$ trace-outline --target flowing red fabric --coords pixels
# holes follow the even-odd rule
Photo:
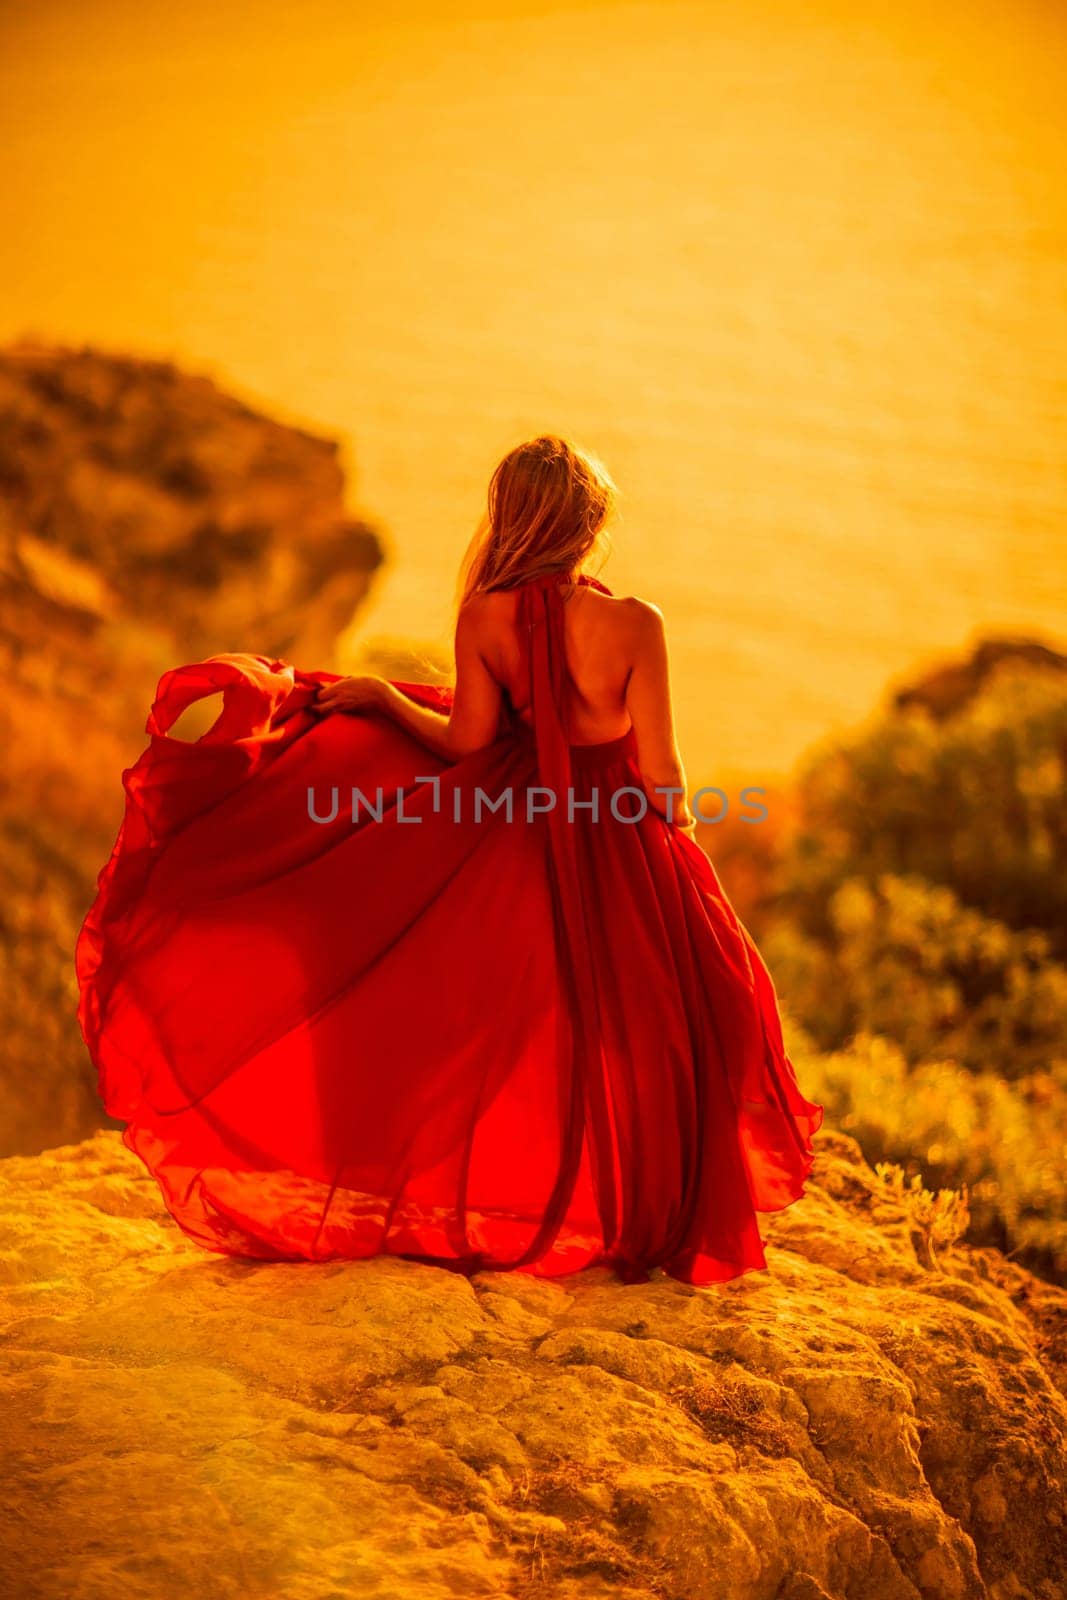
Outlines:
[[[337,678],[248,653],[223,654],[164,673],[146,725],[151,743],[124,776],[125,818],[76,943],[79,1019],[107,1113],[125,1121],[123,1139],[153,1173],[176,1223],[206,1249],[250,1258],[318,1261],[388,1252],[463,1270],[516,1269],[555,1275],[605,1261],[629,1282],[657,1267],[688,1283],[715,1283],[767,1265],[755,1214],[783,1209],[803,1195],[824,1108],[803,1097],[783,1041],[773,982],[702,850],[643,803],[632,733],[598,745],[569,742],[561,585],[551,577],[521,586],[517,621],[528,664],[532,727],[514,715],[492,745],[450,764],[378,711],[319,715],[310,706],[316,685]],[[190,703],[221,689],[224,706],[213,728],[193,743],[167,731]],[[398,682],[413,702],[448,711],[449,688]]]

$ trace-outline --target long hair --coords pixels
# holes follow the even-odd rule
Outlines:
[[[473,594],[490,590],[511,588],[534,577],[553,572],[575,573],[591,552],[618,502],[618,489],[603,463],[591,452],[560,436],[543,435],[515,447],[496,467],[489,484],[487,510],[478,525],[460,567],[455,596],[456,614]]]

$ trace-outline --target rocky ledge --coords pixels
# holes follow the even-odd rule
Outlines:
[[[187,1240],[162,1208],[156,1185],[109,1129],[79,1144],[0,1162],[0,1341],[6,1453],[0,1593],[24,1600],[185,1600],[305,1600],[571,1597],[598,1600],[1057,1600],[1066,1593],[1067,1295],[990,1251],[956,1245],[932,1261],[904,1198],[867,1166],[851,1138],[825,1130],[808,1194],[788,1211],[762,1219],[771,1270],[702,1290],[662,1277],[627,1287],[600,1269],[553,1281],[522,1274],[464,1276],[399,1260],[268,1265],[205,1253]]]

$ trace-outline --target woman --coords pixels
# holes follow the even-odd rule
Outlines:
[[[584,570],[614,507],[614,486],[599,461],[565,440],[545,435],[516,448],[495,469],[485,515],[461,569],[453,688],[308,672],[259,656],[226,653],[164,674],[147,724],[152,743],[125,775],[126,817],[78,940],[79,1017],[108,1112],[126,1121],[123,1141],[148,1164],[177,1223],[208,1250],[267,1259],[316,1260],[389,1252],[462,1270],[511,1269],[554,1275],[604,1261],[629,1282],[657,1267],[691,1284],[719,1282],[767,1265],[755,1214],[784,1208],[803,1195],[823,1107],[804,1099],[785,1051],[771,978],[697,844],[673,724],[663,619],[655,605],[613,594]],[[224,708],[212,730],[190,745],[167,732],[191,702],[221,688]]]

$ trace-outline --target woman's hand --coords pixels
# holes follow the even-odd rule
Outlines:
[[[691,817],[688,823],[678,825],[679,831],[696,842],[696,830],[697,822],[695,817]]]
[[[317,712],[352,712],[383,707],[388,681],[376,674],[358,674],[342,678],[332,684],[320,685],[310,703],[310,708]]]

